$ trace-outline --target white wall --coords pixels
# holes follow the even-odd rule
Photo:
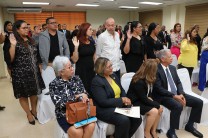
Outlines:
[[[175,23],[180,23],[181,25],[182,31],[181,29],[182,34],[184,32],[185,18],[186,11],[185,6],[184,4],[179,4],[181,5],[175,5],[167,6],[163,8],[163,18],[162,25],[165,25],[166,26],[166,30],[169,31],[171,29],[173,29]]]
[[[0,78],[6,77],[6,68],[3,56],[3,46],[4,45],[0,44]],[[3,30],[4,21],[3,16],[4,18],[2,9],[0,6],[0,30],[3,31]]]
[[[98,25],[102,25],[108,17],[113,17],[115,20],[115,24],[117,25],[121,25],[123,27],[125,26],[127,22],[135,20],[138,20],[138,16],[137,12],[121,11],[113,11],[109,10],[111,11],[101,10],[87,10],[86,13],[86,21],[92,24],[92,27],[96,29],[100,26]]]

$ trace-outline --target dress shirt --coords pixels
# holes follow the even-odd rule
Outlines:
[[[169,72],[169,74],[170,74],[173,81],[174,81],[171,73],[168,67],[165,67],[165,66],[161,64],[164,71],[166,75],[167,82],[168,86],[168,91],[172,92],[171,91],[171,88],[167,77],[166,70],[167,68]],[[177,92],[177,88],[174,82],[174,85],[176,89]]]
[[[105,57],[107,58],[112,62],[113,66],[113,70],[114,72],[119,70],[120,68],[120,60],[121,58],[120,43],[119,35],[116,31],[114,35],[115,36],[111,35],[106,29],[106,31],[99,35],[97,42],[96,53],[98,57]]]

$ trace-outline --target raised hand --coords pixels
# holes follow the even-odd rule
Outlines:
[[[10,34],[9,38],[11,45],[16,46],[17,42],[15,37],[14,34]]]
[[[130,39],[132,38],[132,35],[130,29],[127,31],[127,38]]]
[[[76,49],[77,48],[79,47],[79,41],[76,36],[72,38],[72,41]]]

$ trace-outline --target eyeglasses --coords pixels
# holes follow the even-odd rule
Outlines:
[[[47,24],[57,25],[59,23],[55,22],[52,22],[50,23]]]

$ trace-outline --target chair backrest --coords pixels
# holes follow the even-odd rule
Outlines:
[[[126,73],[126,68],[125,64],[123,60],[120,60],[120,73],[122,74]]]
[[[125,73],[121,78],[121,84],[126,93],[127,93],[127,92],[129,88],[129,86],[133,76],[134,76],[135,73],[133,72],[129,72],[131,73]]]
[[[48,66],[45,70],[42,70],[42,77],[46,87],[47,89],[49,86],[50,82],[52,82],[56,77],[54,70],[52,67]]]
[[[183,87],[185,93],[186,91],[186,93],[192,91],[192,87],[189,75],[188,70],[185,68],[180,68],[182,69],[178,69],[177,72]]]
[[[171,64],[172,65],[176,67],[177,67],[178,63],[178,62],[177,58],[175,54],[172,54],[172,58],[173,60]]]

